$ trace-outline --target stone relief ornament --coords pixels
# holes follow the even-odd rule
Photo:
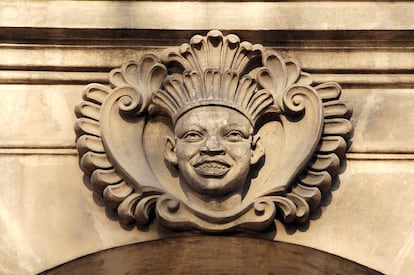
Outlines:
[[[196,35],[179,47],[166,49],[161,55],[146,54],[138,61],[132,61],[109,73],[110,86],[91,84],[85,88],[82,101],[76,108],[77,145],[81,167],[90,180],[94,190],[101,195],[108,206],[117,211],[121,223],[147,224],[156,218],[161,226],[174,230],[199,230],[207,232],[246,231],[261,231],[273,224],[276,218],[286,223],[302,223],[307,221],[312,210],[318,207],[322,199],[329,191],[344,157],[352,130],[350,119],[352,108],[340,99],[341,87],[335,82],[313,85],[310,75],[302,71],[296,59],[283,59],[279,54],[260,45],[242,41],[235,34],[225,35],[215,29],[204,36]]]

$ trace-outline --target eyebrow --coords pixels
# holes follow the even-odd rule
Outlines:
[[[176,133],[176,136],[181,138],[183,135],[189,131],[195,131],[204,132],[207,130],[205,129],[204,128],[194,124],[190,124],[188,125],[184,125],[186,126],[182,128],[185,128],[182,132]],[[176,130],[175,128],[174,131]]]
[[[246,127],[240,124],[234,123],[230,124],[228,124],[223,126],[223,129],[226,131],[233,129],[241,131],[245,133],[246,133],[246,137],[252,134],[251,127],[248,127],[246,130]]]
[[[222,127],[227,129],[230,128],[245,129],[247,128],[241,124],[235,123],[230,123],[232,124],[227,124]],[[249,127],[248,127],[249,129],[251,128]]]

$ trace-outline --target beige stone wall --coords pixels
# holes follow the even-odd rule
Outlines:
[[[343,86],[343,98],[351,102],[354,108],[353,122],[355,133],[343,172],[331,195],[307,226],[298,229],[286,228],[279,224],[275,240],[316,248],[357,262],[387,274],[410,274],[414,268],[414,84],[414,4],[406,1],[329,2],[325,1],[237,2],[178,1],[174,2],[146,1],[0,1],[0,8],[0,162],[3,171],[0,180],[0,274],[33,274],[95,251],[132,243],[155,239],[169,235],[155,231],[156,224],[145,231],[123,229],[112,214],[106,211],[101,202],[89,189],[79,168],[73,128],[75,119],[74,106],[80,101],[83,87],[90,82],[106,83],[109,70],[148,51],[158,52],[169,45],[178,45],[196,33],[211,29],[220,29],[226,33],[235,32],[243,39],[274,48],[286,56],[294,56],[299,60],[304,70],[310,72],[316,82],[337,81]]]

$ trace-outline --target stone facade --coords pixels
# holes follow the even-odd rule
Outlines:
[[[85,255],[110,248],[182,235],[166,230],[159,230],[156,222],[145,228],[122,227],[115,214],[104,207],[102,200],[91,191],[91,187],[79,167],[73,128],[76,120],[73,110],[80,100],[85,85],[92,82],[108,84],[108,71],[131,60],[137,60],[149,51],[159,53],[168,47],[186,42],[192,35],[219,28],[224,34],[237,33],[242,39],[262,44],[281,53],[285,57],[295,57],[317,83],[336,81],[343,87],[342,98],[353,105],[353,138],[338,180],[308,223],[301,226],[284,226],[277,221],[277,232],[263,234],[261,238],[313,248],[345,258],[386,274],[409,274],[414,268],[414,202],[411,197],[414,193],[414,122],[413,118],[414,96],[413,89],[414,49],[414,4],[406,1],[317,1],[276,1],[252,2],[226,1],[171,2],[149,1],[1,1],[0,6],[0,79],[1,102],[0,159],[3,169],[0,186],[0,274],[31,274],[41,272]]]

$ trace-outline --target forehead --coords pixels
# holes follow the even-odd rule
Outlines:
[[[191,126],[197,126],[208,129],[220,127],[226,125],[235,125],[250,129],[251,126],[249,120],[243,115],[237,111],[227,107],[219,106],[201,106],[193,109],[186,113],[177,120],[175,129],[182,128],[187,128]]]

